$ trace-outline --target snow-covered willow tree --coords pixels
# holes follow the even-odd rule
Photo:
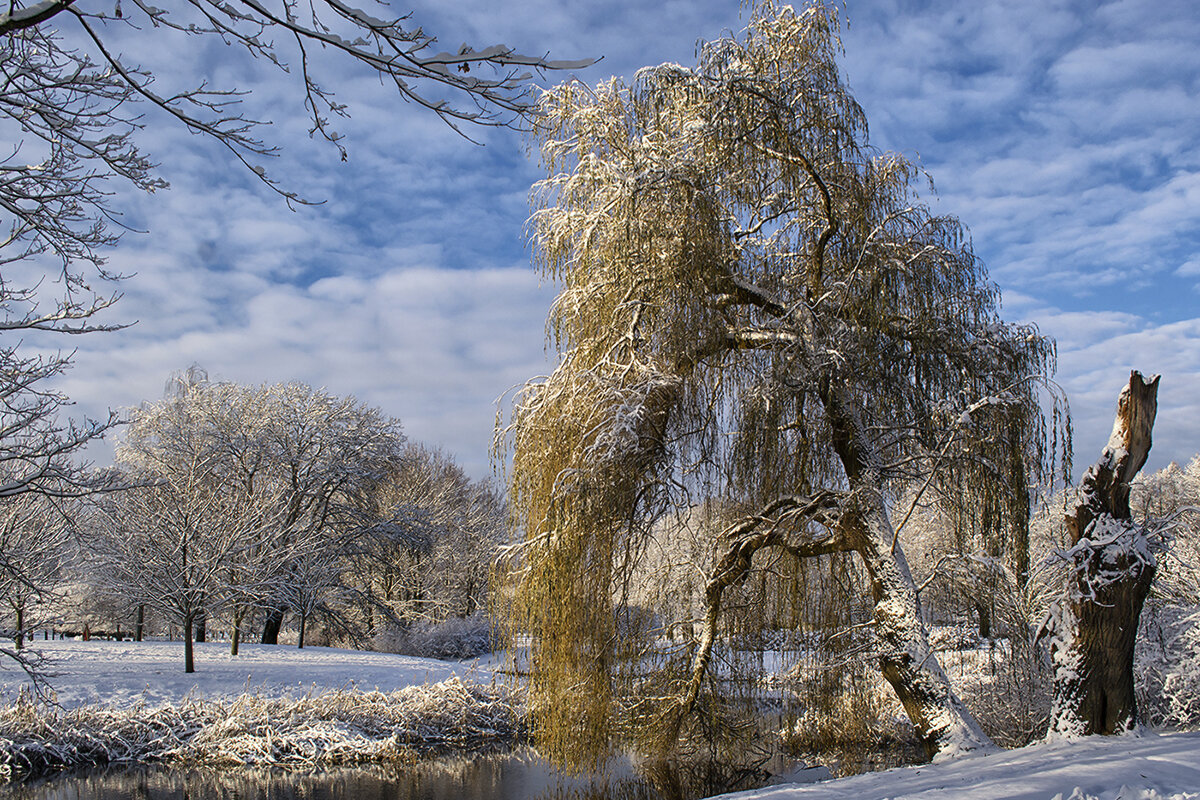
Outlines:
[[[530,227],[538,267],[562,287],[548,320],[548,333],[563,355],[554,373],[519,392],[505,436],[513,456],[509,484],[513,522],[524,538],[514,554],[515,622],[531,635],[530,685],[536,730],[548,749],[567,759],[586,756],[622,721],[669,741],[715,686],[710,667],[729,641],[729,617],[773,627],[808,625],[785,597],[821,584],[819,572],[857,562],[875,658],[931,755],[978,749],[990,744],[956,697],[929,643],[897,531],[908,511],[894,502],[904,487],[928,501],[965,491],[1003,516],[1028,515],[1027,484],[1048,475],[1063,445],[1058,407],[1047,421],[1038,389],[1053,368],[1053,344],[1031,327],[1006,324],[999,316],[999,296],[955,217],[935,216],[916,196],[919,169],[903,158],[868,147],[865,118],[839,73],[836,14],[819,2],[799,11],[761,1],[744,33],[701,45],[694,69],[671,64],[640,70],[633,83],[564,84],[542,98],[538,142],[548,177],[537,185]],[[631,624],[628,608],[643,550],[705,505],[718,509],[690,635],[670,640],[670,624]]]

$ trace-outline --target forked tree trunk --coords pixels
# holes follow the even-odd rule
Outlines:
[[[1051,647],[1055,668],[1055,690],[1052,731],[1064,735],[1114,734],[1129,730],[1137,724],[1133,671],[1133,654],[1140,613],[1156,570],[1154,550],[1145,529],[1133,523],[1129,505],[1130,483],[1144,464],[1152,443],[1151,434],[1157,407],[1158,375],[1148,382],[1135,370],[1120,396],[1112,434],[1100,459],[1088,469],[1081,483],[1076,507],[1065,519],[1071,546],[1067,553],[1072,562],[1064,605]]]
[[[693,659],[692,677],[668,736],[677,738],[683,714],[691,713],[712,655],[723,591],[743,579],[751,567],[751,559],[758,549],[779,547],[800,558],[835,552],[856,552],[862,559],[871,584],[874,628],[882,673],[892,686],[919,735],[929,757],[939,759],[973,751],[991,750],[995,747],[954,692],[930,644],[920,610],[916,586],[886,510],[877,466],[878,458],[862,428],[852,402],[832,379],[821,388],[821,398],[830,422],[833,444],[846,471],[850,492],[822,492],[812,498],[783,498],[728,529],[730,549],[718,560],[705,590],[706,613],[701,637]],[[823,537],[810,534],[790,539],[779,523],[788,515],[802,532],[814,521],[828,531]]]

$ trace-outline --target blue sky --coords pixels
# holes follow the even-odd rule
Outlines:
[[[123,52],[155,68],[164,87],[200,74],[218,85],[252,89],[246,111],[273,123],[265,136],[284,151],[267,169],[289,187],[324,204],[291,211],[219,148],[151,113],[141,140],[173,187],[149,197],[123,192],[114,200],[141,234],[129,234],[112,256],[111,267],[132,274],[111,319],[138,323],[125,331],[77,340],[76,366],[62,385],[87,415],[159,397],[168,372],[199,362],[215,377],[254,383],[296,379],[368,401],[401,419],[411,437],[447,448],[478,478],[490,474],[488,451],[498,395],[548,368],[542,327],[554,287],[539,286],[524,243],[527,189],[540,176],[521,135],[508,130],[476,131],[481,147],[462,139],[429,114],[399,102],[373,79],[332,61],[324,79],[350,107],[352,119],[338,124],[351,154],[343,164],[334,149],[309,140],[296,82],[217,43],[171,43],[155,31],[121,33]],[[1059,343],[1059,373],[1075,418],[1077,463],[1090,464],[1107,438],[1117,394],[1132,368],[1164,373],[1151,469],[1200,452],[1200,47],[1200,13],[1189,0],[1162,2],[927,2],[849,0],[843,10],[844,73],[869,119],[872,143],[919,160],[936,182],[935,209],[961,217],[1003,295],[1007,320],[1033,322]],[[460,0],[452,3],[411,2],[402,8],[450,49],[465,41],[479,47],[498,42],[559,58],[604,57],[577,76],[591,83],[665,61],[691,63],[696,41],[744,26],[737,1]],[[104,444],[89,453],[100,462],[111,457]]]

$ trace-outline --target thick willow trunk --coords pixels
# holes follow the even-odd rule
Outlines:
[[[1133,670],[1133,654],[1140,613],[1156,569],[1154,550],[1146,530],[1132,521],[1129,503],[1130,483],[1144,464],[1152,443],[1151,434],[1157,406],[1158,375],[1147,383],[1136,370],[1120,396],[1113,432],[1101,457],[1084,475],[1075,509],[1064,518],[1071,546],[1068,552],[1072,562],[1062,616],[1052,646],[1055,668],[1055,699],[1052,720],[1054,732],[1067,735],[1113,734],[1128,730],[1137,725]]]
[[[931,758],[941,758],[994,747],[954,692],[933,651],[920,612],[916,586],[884,505],[878,467],[879,459],[854,410],[853,402],[832,378],[821,387],[821,397],[832,429],[834,447],[850,481],[852,503],[842,513],[853,531],[854,549],[861,556],[870,579],[874,604],[873,615],[882,672],[898,696]]]
[[[929,758],[938,759],[994,747],[954,692],[930,644],[920,611],[916,588],[902,549],[896,539],[879,493],[860,487],[855,492],[858,507],[854,511],[859,520],[856,550],[862,558],[870,580],[874,604],[873,617],[882,673],[897,695],[920,737]]]

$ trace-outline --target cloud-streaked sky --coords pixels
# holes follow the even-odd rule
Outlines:
[[[64,388],[90,416],[159,397],[167,374],[197,361],[216,378],[255,383],[296,379],[364,400],[401,419],[410,437],[445,447],[478,478],[490,474],[488,451],[498,395],[549,368],[542,327],[554,287],[538,285],[523,235],[527,190],[540,175],[521,135],[505,129],[472,132],[484,147],[464,140],[426,112],[400,102],[374,79],[331,61],[326,79],[354,116],[337,127],[345,135],[350,159],[308,138],[300,91],[294,80],[215,42],[168,43],[150,30],[120,34],[124,53],[157,69],[163,85],[187,74],[254,91],[245,104],[249,115],[274,122],[264,135],[284,151],[268,168],[284,185],[324,204],[291,210],[218,147],[150,112],[141,142],[157,159],[172,189],[147,197],[121,191],[114,200],[134,228],[110,258],[114,269],[131,274],[110,320],[138,322],[119,333],[83,337]],[[844,73],[869,119],[872,144],[919,160],[936,184],[935,209],[960,216],[1003,295],[1007,320],[1033,322],[1059,343],[1059,373],[1075,418],[1077,463],[1090,464],[1107,438],[1117,395],[1131,368],[1164,373],[1151,469],[1200,452],[1200,47],[1200,13],[1190,0],[1093,2],[846,0]],[[591,83],[665,61],[692,63],[695,41],[744,26],[737,0],[526,0],[411,1],[401,9],[451,49],[464,40],[478,47],[499,42],[557,58],[604,57],[577,77]],[[90,456],[104,462],[110,448],[94,445]]]

